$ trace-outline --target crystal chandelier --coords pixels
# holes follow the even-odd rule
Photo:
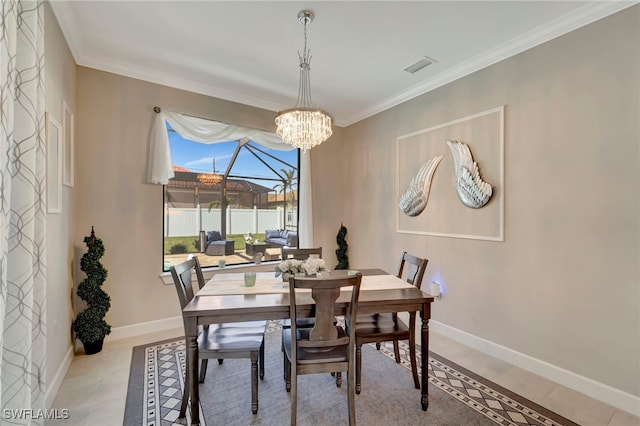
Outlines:
[[[284,142],[305,151],[325,141],[332,135],[331,118],[326,112],[313,108],[311,100],[310,77],[310,52],[307,48],[307,26],[313,21],[314,15],[311,11],[303,10],[298,13],[298,20],[304,27],[304,49],[302,54],[298,53],[300,64],[300,80],[297,100],[294,108],[279,112],[275,120],[277,127],[276,133],[281,137]]]

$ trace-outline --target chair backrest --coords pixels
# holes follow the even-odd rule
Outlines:
[[[290,308],[292,345],[292,353],[297,354],[297,347],[317,348],[347,345],[353,346],[355,339],[355,327],[349,326],[357,318],[357,307],[362,276],[360,273],[353,276],[343,276],[338,278],[324,277],[320,278],[304,277],[292,277],[289,281]],[[311,296],[315,302],[315,326],[309,331],[308,340],[297,341],[297,315],[296,294],[298,289],[311,289]],[[349,332],[348,336],[339,338],[334,321],[334,313],[335,303],[340,295],[340,290],[344,287],[351,287],[351,299],[345,318]]]
[[[288,259],[290,257],[297,260],[305,260],[310,257],[315,256],[322,259],[322,247],[312,248],[291,248],[283,247],[281,250],[281,256],[282,260]]]
[[[201,268],[197,257],[194,257],[182,263],[171,267],[170,269],[178,295],[181,309],[183,309],[193,298],[195,294],[192,283],[194,271],[195,273],[199,289],[204,285],[204,280]],[[186,319],[183,317],[184,326],[186,331]]]
[[[414,256],[406,252],[404,252],[402,256],[398,274],[398,278],[402,278],[406,268],[406,281],[420,289],[421,287],[428,261],[428,260]]]

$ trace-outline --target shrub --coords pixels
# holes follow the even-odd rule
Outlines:
[[[170,254],[184,254],[188,252],[186,245],[181,243],[177,243],[179,244],[176,244],[170,248]]]

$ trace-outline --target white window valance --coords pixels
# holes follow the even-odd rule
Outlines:
[[[288,151],[296,149],[285,143],[274,133],[215,121],[191,116],[171,111],[162,111],[155,114],[150,134],[148,164],[148,183],[166,185],[170,179],[174,177],[173,164],[171,155],[167,128],[165,121],[181,136],[192,141],[208,144],[237,141],[247,138],[264,147],[275,150]],[[299,179],[299,189],[300,193],[299,204],[299,235],[300,247],[313,247],[312,237],[313,233],[311,216],[312,208],[311,185],[311,169],[309,152],[302,152],[300,156]]]

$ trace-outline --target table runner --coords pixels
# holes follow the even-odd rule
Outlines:
[[[227,295],[258,294],[284,294],[289,292],[288,283],[282,281],[281,277],[275,277],[273,272],[256,272],[256,284],[252,287],[246,287],[244,284],[244,273],[217,274],[211,279],[206,284],[196,295],[200,296]],[[366,290],[378,290],[411,288],[412,285],[403,280],[391,275],[363,275],[361,283],[361,291]]]

